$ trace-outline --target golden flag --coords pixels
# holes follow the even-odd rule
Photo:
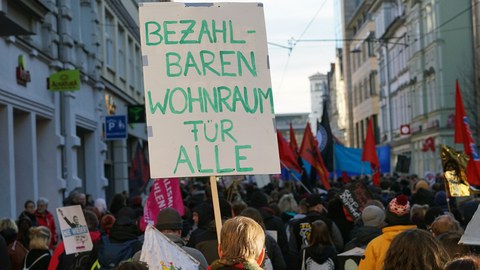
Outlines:
[[[441,145],[441,150],[440,154],[444,173],[445,180],[445,184],[448,186],[447,191],[451,197],[459,197],[470,196],[469,185],[467,181],[466,168],[469,159],[467,155],[456,151],[452,148],[445,145]]]

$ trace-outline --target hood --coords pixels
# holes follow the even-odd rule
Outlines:
[[[395,225],[397,226],[392,226],[384,227],[382,230],[382,236],[387,240],[390,242],[394,239],[393,238],[401,232],[409,229],[413,229],[417,227],[416,225]]]
[[[310,257],[318,263],[321,264],[323,263],[330,258],[334,258],[337,254],[337,253],[334,247],[332,246],[316,245],[318,246],[311,246],[306,248],[306,257]]]

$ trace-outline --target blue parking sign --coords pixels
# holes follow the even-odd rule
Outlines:
[[[126,115],[115,115],[113,116],[106,116],[105,121],[105,128],[106,140],[125,139],[127,138],[127,130]]]

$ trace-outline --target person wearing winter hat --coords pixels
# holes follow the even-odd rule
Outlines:
[[[362,210],[361,219],[363,223],[363,226],[357,228],[352,236],[352,240],[345,245],[345,250],[349,250],[358,247],[365,249],[365,248],[370,241],[375,238],[382,234],[381,228],[385,225],[385,211],[379,207],[375,205],[369,205]]]
[[[386,210],[386,218],[387,226],[382,229],[382,234],[371,241],[366,247],[364,255],[361,259],[358,270],[378,270],[382,269],[386,253],[394,237],[405,230],[416,228],[416,225],[410,225],[410,202],[408,201],[408,197],[402,194],[392,199],[389,203]]]
[[[202,253],[197,249],[185,246],[185,243],[181,237],[182,231],[183,226],[182,219],[178,211],[173,208],[169,207],[160,211],[157,217],[157,221],[155,227],[162,233],[166,236],[199,262],[200,261],[199,270],[204,270],[208,267],[208,263]],[[141,250],[134,255],[134,260],[140,258]]]

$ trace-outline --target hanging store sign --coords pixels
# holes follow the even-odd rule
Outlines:
[[[63,70],[58,72],[51,75],[47,80],[47,89],[54,91],[75,91],[80,90],[80,70]]]
[[[26,65],[25,60],[23,55],[19,55],[18,58],[18,65],[16,68],[16,76],[17,84],[24,86],[26,86],[28,82],[32,81],[31,80],[30,72],[27,70],[26,69]]]

